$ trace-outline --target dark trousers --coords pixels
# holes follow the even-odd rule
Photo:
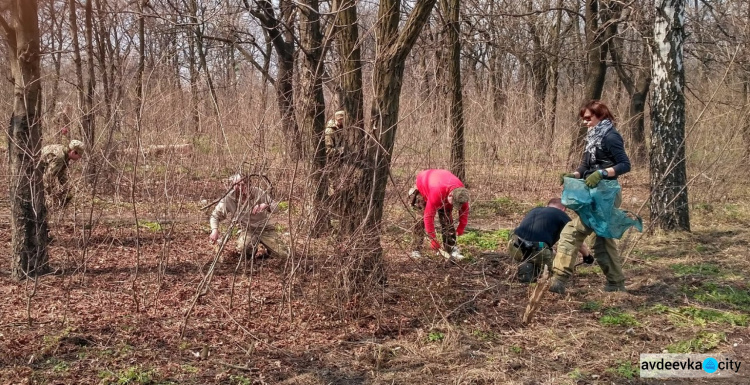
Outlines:
[[[409,197],[410,204],[417,214],[417,219],[413,226],[413,236],[411,248],[415,251],[420,251],[425,237],[424,214],[424,210],[426,206],[426,202],[423,196],[416,190],[413,195]],[[449,213],[442,208],[437,211],[439,219],[444,248],[447,252],[451,252],[452,248],[456,246],[456,231]]]

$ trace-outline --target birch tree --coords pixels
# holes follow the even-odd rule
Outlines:
[[[650,206],[651,218],[655,228],[666,230],[679,230],[690,231],[685,150],[685,112],[683,43],[685,39],[684,23],[685,17],[685,0],[657,0],[656,5],[656,14],[654,27],[653,64],[653,87],[651,101],[651,116],[652,120],[650,162]]]

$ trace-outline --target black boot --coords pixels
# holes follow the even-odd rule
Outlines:
[[[565,288],[565,284],[562,280],[557,277],[553,277],[551,286],[549,287],[549,291],[557,294],[564,295],[566,290]]]
[[[536,281],[536,270],[533,264],[528,262],[525,262],[519,265],[517,275],[519,282],[524,283],[531,283]]]

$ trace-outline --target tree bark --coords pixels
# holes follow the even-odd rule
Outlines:
[[[290,158],[295,161],[303,157],[303,143],[296,120],[294,105],[294,90],[295,48],[293,24],[294,13],[291,0],[279,0],[280,14],[278,18],[274,13],[272,3],[267,0],[257,0],[257,9],[248,9],[253,16],[260,21],[268,33],[277,55],[277,76],[275,84],[278,104],[281,115],[281,122],[282,130],[288,138]]]
[[[10,24],[0,14],[0,25],[5,33],[14,85],[14,100],[13,113],[8,130],[8,148],[10,183],[9,189],[11,210],[11,275],[18,279],[40,275],[49,272],[47,209],[45,205],[41,170],[37,168],[41,145],[41,112],[40,51],[40,37],[38,21],[38,2],[34,0],[14,0],[10,5]]]
[[[77,12],[77,4],[76,0],[69,0],[69,19],[71,34],[71,38],[72,44],[76,78],[76,86],[79,108],[81,108],[85,105],[85,101],[83,73],[80,44],[78,35]],[[70,132],[70,137],[75,137],[75,135],[81,135],[84,133],[80,132],[76,133]]]
[[[685,39],[684,21],[685,13],[685,0],[657,0],[656,5],[656,18],[654,26],[653,65],[653,87],[651,105],[652,130],[651,135],[652,145],[650,157],[650,174],[651,178],[650,201],[651,220],[655,228],[666,230],[679,230],[690,231],[685,149],[685,113],[683,44]]]
[[[95,60],[93,38],[93,0],[87,0],[85,7],[85,35],[87,58],[87,80],[83,106],[84,111],[82,123],[84,138],[88,151],[88,160],[85,165],[83,175],[87,184],[93,185],[96,172],[97,165],[100,161],[95,150],[95,128],[96,130],[94,104],[93,99],[96,86],[95,66],[94,61]]]
[[[599,19],[608,20],[609,11],[605,8],[600,8],[601,3],[597,0],[586,0],[585,23],[585,32],[587,51],[587,66],[586,81],[583,98],[580,102],[580,105],[590,100],[601,99],[607,69],[606,60],[609,39],[616,34],[617,23],[605,22],[600,28]],[[587,129],[585,125],[579,125],[578,129],[574,134],[572,138],[568,156],[570,166],[574,167],[578,164],[583,148],[583,142]],[[576,109],[576,120],[578,121],[578,113]]]
[[[400,94],[403,79],[404,63],[437,0],[417,0],[411,13],[399,31],[401,0],[386,0],[380,2],[376,28],[376,59],[374,64],[373,87],[374,92],[370,120],[370,131],[371,135],[355,126],[347,129],[356,137],[363,140],[355,142],[353,157],[352,186],[343,205],[343,212],[348,215],[342,217],[341,228],[342,238],[350,241],[344,244],[344,257],[351,261],[346,279],[352,294],[364,294],[371,285],[385,282],[386,278],[380,242],[380,230],[386,187],[390,170],[390,164],[397,128]],[[357,125],[363,115],[358,106],[361,96],[361,72],[359,72],[359,87],[356,83],[357,79],[344,79],[345,106]],[[341,24],[357,14],[352,11],[355,7],[353,0],[339,2],[340,17],[345,18],[336,22]],[[341,31],[341,43],[350,44],[356,42],[356,37]],[[356,62],[349,59],[344,61],[344,73],[348,73],[346,66],[355,66],[361,70],[358,56]],[[342,55],[350,59],[350,52],[342,47]]]
[[[460,33],[459,8],[460,0],[442,0],[441,3],[446,21],[446,31],[448,51],[447,59],[448,79],[450,99],[451,147],[450,160],[451,170],[463,183],[467,185],[465,158],[464,118],[460,60],[461,46],[459,39]]]
[[[313,222],[311,229],[311,236],[318,237],[330,231],[330,225],[328,201],[328,181],[325,174],[326,160],[326,151],[324,138],[325,132],[325,102],[322,81],[323,65],[322,60],[324,49],[320,23],[319,4],[318,0],[305,0],[306,8],[300,10],[300,39],[303,45],[304,57],[302,73],[300,75],[304,95],[303,122],[303,129],[309,130],[313,136],[312,147],[313,161],[311,170],[314,187],[314,193],[312,210]]]

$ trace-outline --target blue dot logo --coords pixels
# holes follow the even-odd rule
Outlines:
[[[710,374],[715,373],[718,369],[718,363],[716,359],[712,357],[708,357],[703,361],[702,366],[704,371]]]

